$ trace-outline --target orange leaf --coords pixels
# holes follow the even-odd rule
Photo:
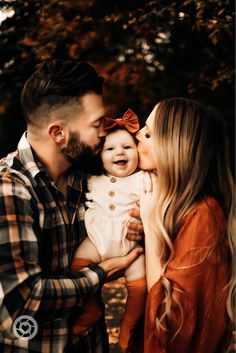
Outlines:
[[[21,43],[26,46],[36,46],[40,43],[39,42],[32,39],[28,37],[26,37],[22,39]]]

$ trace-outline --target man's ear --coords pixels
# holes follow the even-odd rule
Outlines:
[[[66,141],[66,131],[67,131],[66,127],[61,124],[61,122],[53,122],[53,123],[49,125],[47,130],[49,135],[53,140],[55,143],[60,144],[64,144]]]

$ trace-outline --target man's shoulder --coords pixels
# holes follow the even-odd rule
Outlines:
[[[23,172],[23,168],[24,169],[19,159],[19,151],[17,150],[11,153],[1,159],[0,160],[0,173],[8,173]]]
[[[0,161],[0,178],[1,180],[5,179],[18,181],[30,185],[28,176],[27,178],[26,170],[21,162],[19,158],[19,151],[17,150],[11,153],[10,153],[5,157],[3,157]]]

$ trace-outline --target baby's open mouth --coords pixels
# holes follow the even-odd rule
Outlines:
[[[123,165],[127,164],[128,161],[126,160],[117,160],[119,161],[115,161],[114,164],[123,166]]]

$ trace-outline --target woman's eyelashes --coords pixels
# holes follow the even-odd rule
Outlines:
[[[150,134],[146,132],[145,135],[144,133],[145,138],[150,138],[151,137]]]

